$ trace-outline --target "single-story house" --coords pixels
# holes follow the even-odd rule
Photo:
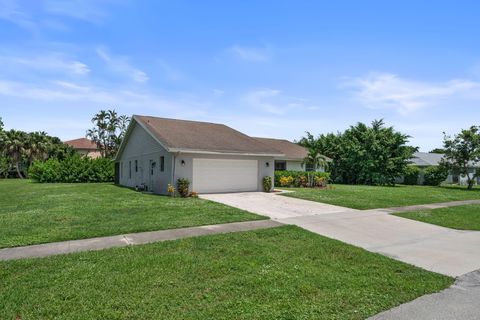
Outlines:
[[[79,138],[72,140],[64,141],[64,143],[72,147],[79,153],[86,156],[94,159],[100,157],[101,155],[100,151],[97,146],[96,143],[86,138]]]
[[[175,186],[178,178],[187,178],[190,182],[190,191],[201,193],[256,191],[263,190],[262,182],[264,177],[268,176],[274,179],[274,158],[286,156],[281,152],[265,144],[258,140],[222,124],[161,118],[148,116],[134,115],[128,128],[115,160],[116,182],[121,185],[131,187],[141,186],[150,191],[161,194],[167,194],[168,183]]]
[[[308,154],[308,150],[304,147],[297,144],[284,139],[279,139],[267,138],[255,137],[260,141],[266,145],[280,151],[280,152],[285,155],[275,158],[275,170],[278,171],[313,171],[313,168],[307,164],[303,165],[302,164],[305,158]],[[318,168],[317,171],[324,171],[324,168]],[[325,157],[328,162],[330,159]]]
[[[437,153],[415,152],[411,160],[411,165],[418,166],[421,170],[431,166],[438,166],[443,158],[444,154]],[[445,182],[449,183],[458,184],[467,184],[467,177],[452,173],[449,174]],[[473,165],[469,169],[469,173],[474,175],[479,165]],[[424,184],[424,176],[422,170],[419,175],[418,184]],[[480,183],[478,180],[477,183]]]

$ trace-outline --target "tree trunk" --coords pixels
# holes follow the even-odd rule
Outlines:
[[[467,178],[467,189],[469,190],[473,189],[475,176],[471,178],[469,173],[467,172],[466,176]]]
[[[19,163],[17,161],[16,166],[16,171],[18,175],[19,178],[22,179],[24,178],[20,171],[19,167]]]

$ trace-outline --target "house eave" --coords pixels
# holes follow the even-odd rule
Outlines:
[[[284,155],[282,154],[268,153],[258,153],[244,152],[224,151],[202,150],[191,149],[179,148],[170,148],[168,152],[177,153],[199,154],[220,155],[227,155],[248,156],[270,157],[280,157]]]

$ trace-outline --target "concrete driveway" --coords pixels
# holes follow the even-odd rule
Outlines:
[[[312,232],[349,243],[426,269],[447,275],[456,277],[480,268],[480,231],[459,231],[390,215],[390,210],[356,210],[268,193],[255,192],[251,193],[219,194],[201,195],[202,198],[211,200],[259,214],[267,216],[281,223],[296,225]]]
[[[243,193],[206,194],[200,195],[201,199],[202,198],[218,202],[265,216],[275,220],[301,216],[307,216],[350,211],[357,211],[357,210],[326,204],[282,196],[275,193],[253,192],[247,192]]]

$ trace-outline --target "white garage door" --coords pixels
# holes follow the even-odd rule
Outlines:
[[[193,159],[193,173],[192,190],[196,192],[203,193],[229,192],[250,191],[256,191],[258,188],[258,160],[205,159]]]

